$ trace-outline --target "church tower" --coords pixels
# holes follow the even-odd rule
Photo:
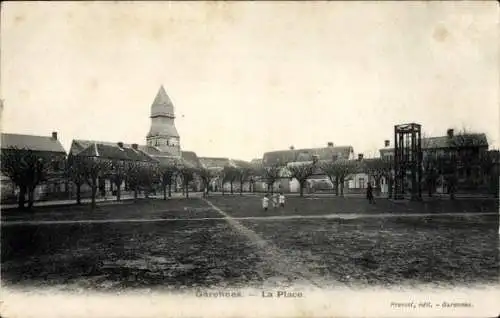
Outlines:
[[[149,132],[146,137],[147,145],[156,147],[162,151],[177,157],[181,157],[180,142],[180,138],[174,123],[175,116],[174,115],[174,107],[163,86],[161,86],[155,98],[151,108],[151,127]]]

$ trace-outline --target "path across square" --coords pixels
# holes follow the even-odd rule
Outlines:
[[[421,206],[420,213],[416,205],[377,201],[375,206],[368,205],[364,200],[328,198],[323,199],[289,198],[285,209],[263,212],[258,197],[216,196],[204,201],[200,199],[154,200],[100,207],[92,212],[86,207],[74,207],[64,210],[46,209],[39,213],[2,215],[2,279],[4,283],[14,285],[24,284],[60,286],[66,289],[147,287],[174,290],[203,287],[246,287],[306,285],[319,287],[360,284],[409,284],[439,282],[445,284],[490,282],[498,279],[498,214],[491,210],[495,206],[475,203],[444,203]]]

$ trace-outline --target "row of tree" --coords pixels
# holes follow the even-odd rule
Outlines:
[[[117,160],[108,160],[92,157],[83,157],[75,156],[68,159],[58,176],[73,183],[76,189],[77,203],[81,201],[81,188],[86,183],[91,189],[92,207],[95,207],[98,187],[100,179],[107,179],[114,183],[117,199],[120,200],[122,184],[126,183],[129,189],[133,191],[135,200],[140,190],[146,194],[156,186],[161,186],[164,198],[171,197],[172,185],[180,181],[185,196],[189,198],[189,186],[197,177],[201,182],[204,195],[208,195],[212,184],[215,179],[220,181],[222,194],[226,194],[224,184],[230,183],[230,193],[233,193],[233,185],[239,183],[240,194],[242,194],[244,182],[249,182],[253,192],[256,180],[264,181],[268,190],[272,194],[275,182],[282,178],[296,179],[299,183],[300,195],[303,196],[307,180],[316,174],[326,175],[330,180],[337,195],[343,195],[345,183],[351,175],[361,171],[367,173],[377,187],[384,177],[388,182],[390,196],[392,192],[394,163],[389,159],[382,159],[315,161],[288,165],[254,166],[249,165],[244,167],[227,166],[222,169],[200,168],[180,163],[164,164]],[[24,207],[26,194],[28,198],[28,208],[32,207],[34,200],[34,191],[37,185],[55,175],[52,166],[54,159],[29,150],[21,149],[10,149],[1,153],[1,170],[4,175],[8,176],[19,189],[19,208]],[[448,184],[450,196],[454,197],[457,180],[457,170],[456,159],[452,155],[440,156],[429,154],[423,160],[423,173],[424,181],[430,197],[435,190],[438,179],[442,176]],[[475,161],[474,166],[479,166],[485,175],[489,177],[490,184],[494,189],[498,182],[498,152],[487,152]]]

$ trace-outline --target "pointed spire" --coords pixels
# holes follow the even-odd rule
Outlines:
[[[151,109],[151,117],[153,117],[164,116],[173,118],[174,116],[174,108],[172,103],[163,86],[162,84],[153,102]]]

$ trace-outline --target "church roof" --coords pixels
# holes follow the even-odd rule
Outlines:
[[[174,117],[174,108],[173,104],[171,100],[167,94],[163,86],[161,86],[153,102],[151,109],[151,117],[163,116]]]
[[[46,152],[63,153],[65,154],[66,152],[63,147],[59,140],[55,139],[50,136],[45,136],[27,135],[19,134],[1,133],[1,148],[6,149],[11,147],[15,147],[21,149],[28,149],[33,151]]]

